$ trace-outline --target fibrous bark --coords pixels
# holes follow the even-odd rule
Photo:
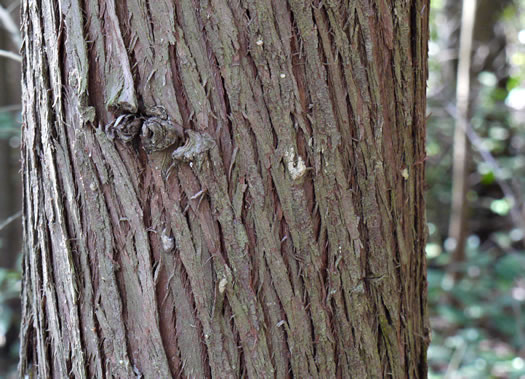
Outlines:
[[[24,312],[20,374],[32,371],[43,377],[270,377],[425,377],[428,328],[426,312],[424,182],[425,95],[428,7],[426,0],[388,1],[208,0],[147,1],[46,0],[24,2],[24,196],[26,245],[23,288]],[[161,149],[144,148],[144,125],[152,125],[153,109],[162,109],[166,115],[156,120],[162,133],[179,125],[183,131]]]

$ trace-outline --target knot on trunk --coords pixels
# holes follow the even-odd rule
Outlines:
[[[188,162],[192,160],[197,156],[209,150],[215,146],[215,141],[209,134],[205,133],[196,132],[192,130],[186,130],[187,138],[184,145],[176,149],[172,154],[172,158],[175,160],[185,161]]]
[[[121,114],[116,120],[109,124],[105,128],[105,132],[109,139],[113,140],[113,139],[117,138],[121,140],[126,143],[131,142],[138,134],[141,128],[142,123],[142,119],[135,114]]]
[[[173,123],[170,119],[164,119],[157,117],[150,117],[144,121],[142,125],[140,138],[143,146],[147,153],[164,150],[177,143],[181,136],[179,130],[182,130],[182,127]]]

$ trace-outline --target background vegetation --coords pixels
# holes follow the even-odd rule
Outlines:
[[[461,1],[445,0],[431,0],[430,75],[428,85],[427,194],[429,239],[427,244],[429,300],[433,338],[428,354],[431,378],[525,378],[525,249],[524,245],[525,219],[525,0],[478,0],[472,44],[469,121],[470,151],[468,158],[465,231],[466,243],[463,257],[456,252],[457,242],[449,237],[452,179],[454,132],[457,114],[455,101],[457,64],[461,25]],[[0,56],[0,200],[0,264],[0,378],[14,376],[18,352],[19,271],[17,262],[20,251],[18,150],[19,146],[20,110],[16,54],[20,42],[11,25],[18,17],[18,1],[0,1],[0,50],[15,53],[12,57]]]
[[[525,299],[524,203],[525,185],[525,1],[478,1],[472,47],[469,131],[470,137],[470,155],[467,175],[466,216],[466,239],[465,258],[462,262],[454,256],[455,242],[448,237],[452,192],[453,139],[455,123],[455,102],[456,72],[461,22],[461,2],[432,0],[428,91],[427,184],[427,212],[429,235],[427,248],[429,300],[433,338],[428,354],[431,378],[525,378],[525,319],[523,306]]]

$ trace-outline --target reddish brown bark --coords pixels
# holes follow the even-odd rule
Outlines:
[[[25,128],[24,132],[25,228],[26,242],[21,374],[33,372],[43,377],[250,377],[425,377],[428,336],[425,269],[424,164],[426,54],[428,1],[387,2],[383,0],[350,2],[189,0],[145,2],[140,0],[114,1],[45,0],[25,3],[23,11]]]

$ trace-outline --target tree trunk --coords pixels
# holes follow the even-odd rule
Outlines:
[[[426,352],[429,332],[426,307],[424,184],[425,91],[429,3],[425,0],[385,1],[178,0],[170,1],[25,0],[22,13],[24,40],[24,122],[23,153],[25,245],[20,375],[33,374],[40,377],[117,378],[221,377],[426,378]]]

